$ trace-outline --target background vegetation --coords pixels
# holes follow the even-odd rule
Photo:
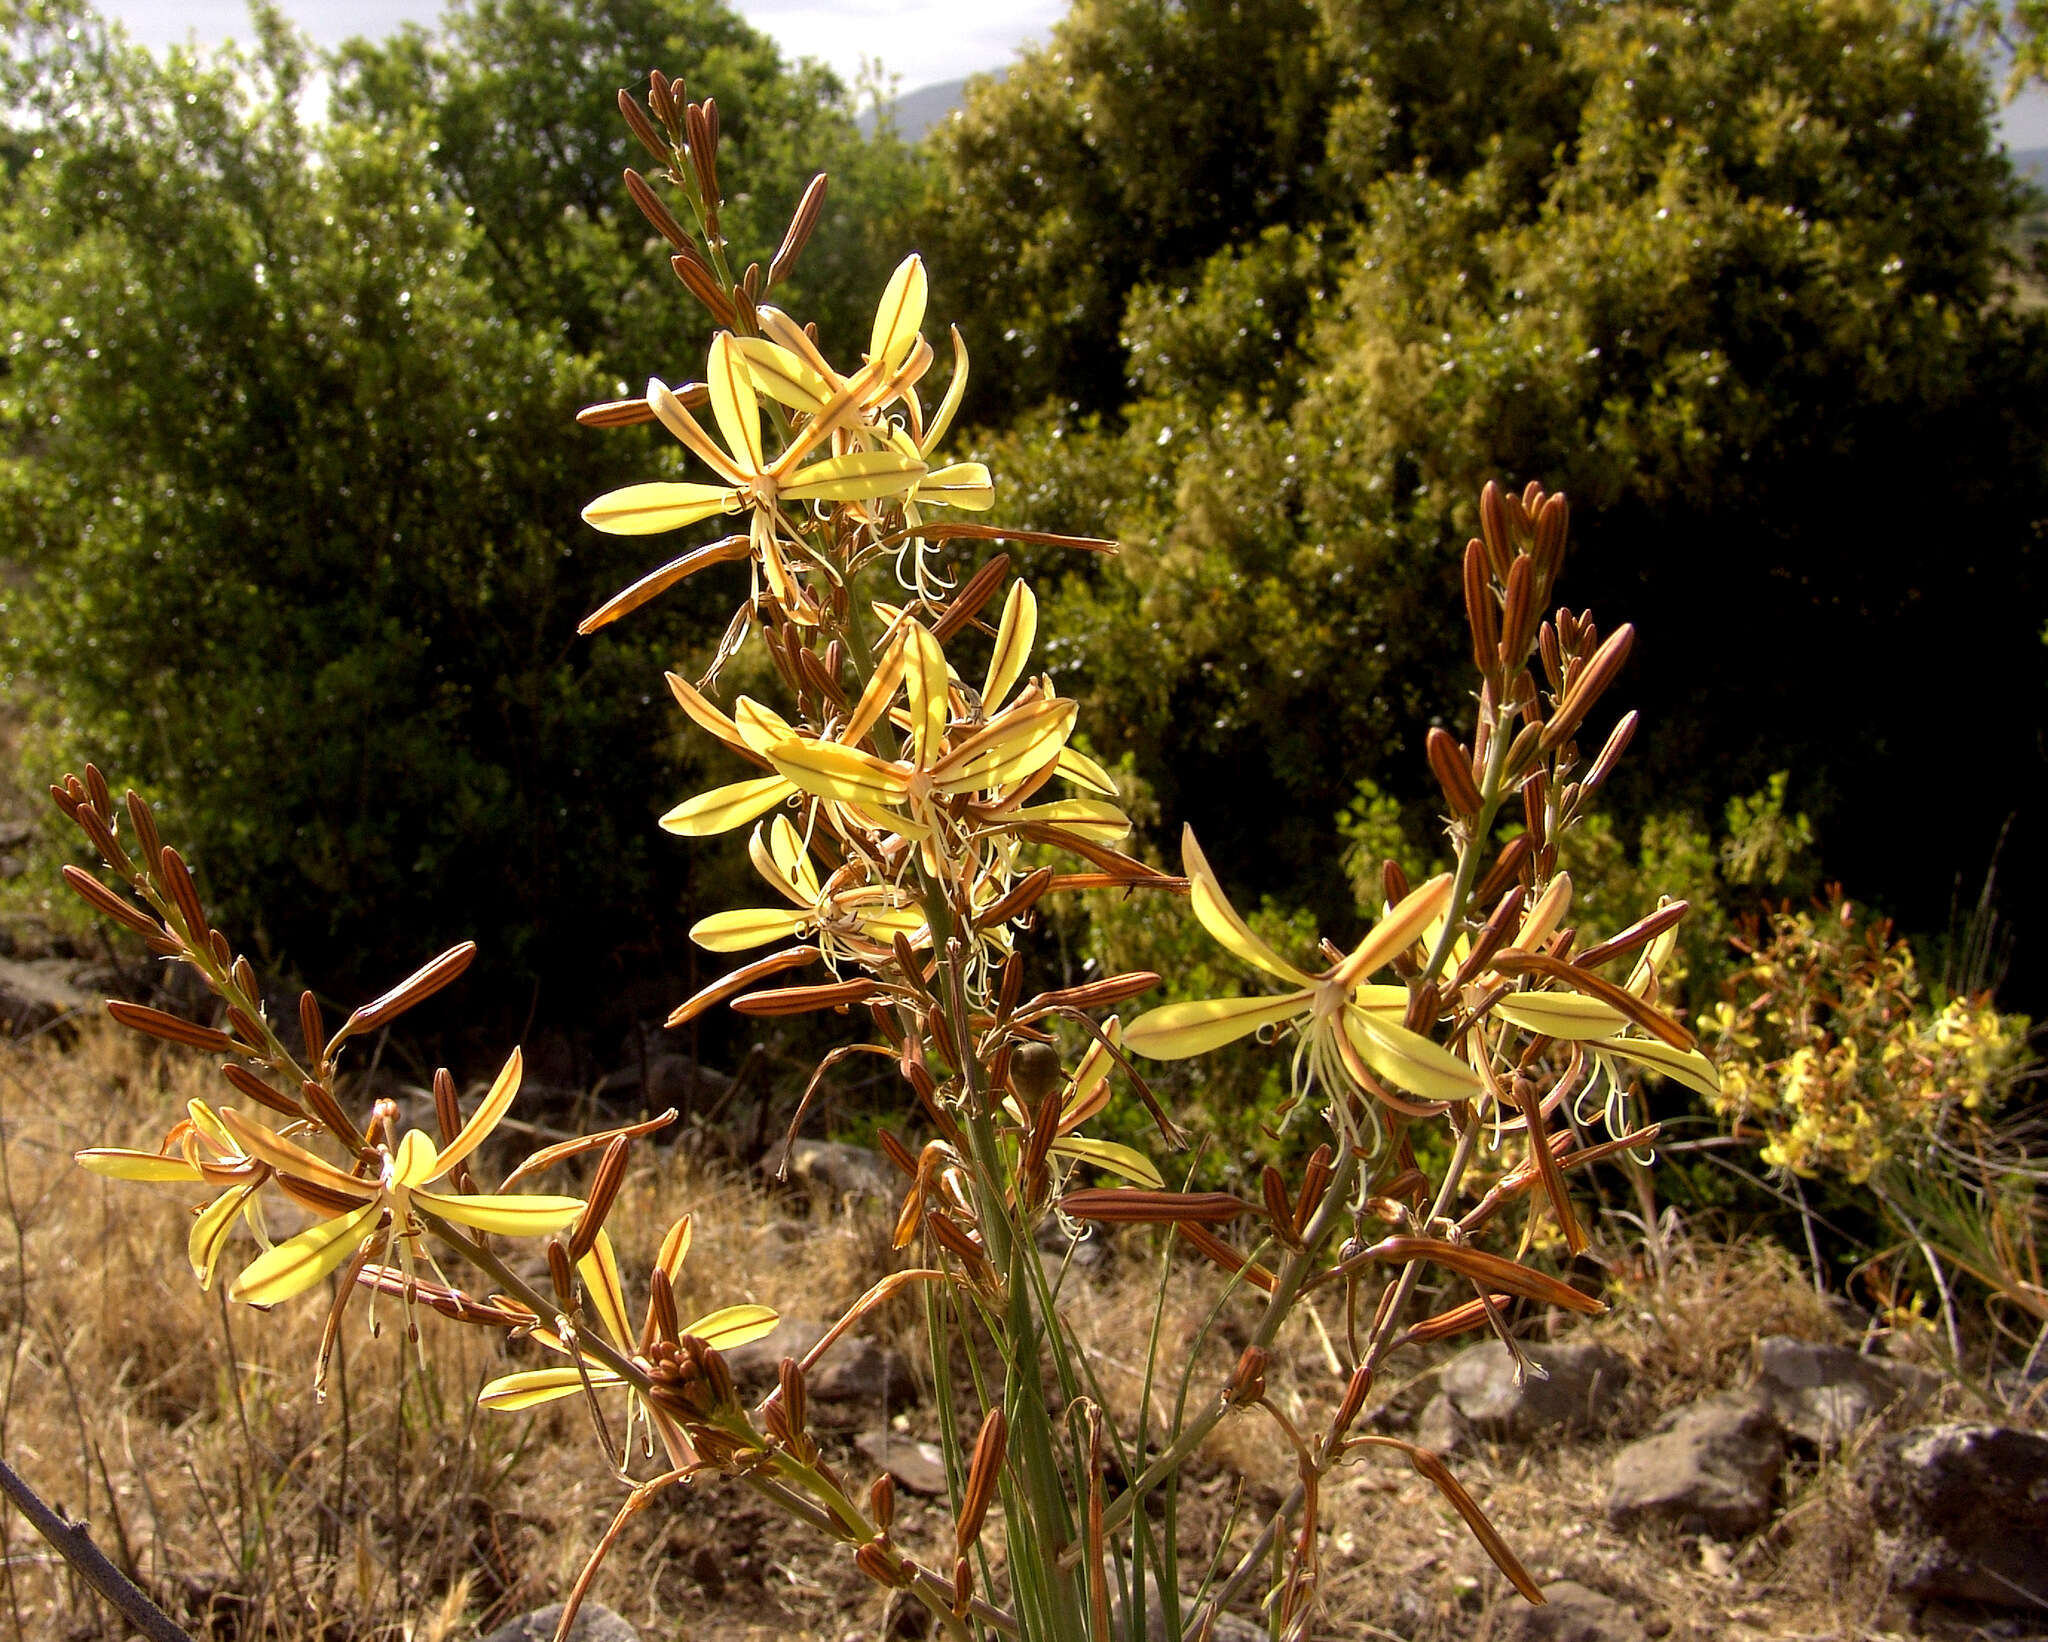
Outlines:
[[[1968,975],[1942,956],[1996,859],[1996,906],[2022,907],[2041,887],[2042,528],[2048,514],[2048,327],[2018,247],[2028,201],[1991,137],[1992,87],[1964,40],[1912,0],[1607,4],[1088,0],[917,150],[857,132],[849,92],[814,65],[791,65],[717,0],[465,0],[437,26],[339,52],[325,121],[297,112],[312,60],[272,13],[245,59],[138,54],[74,0],[16,0],[5,9],[0,414],[4,667],[39,769],[89,755],[159,798],[215,896],[320,988],[374,988],[439,944],[475,933],[487,957],[464,1014],[601,1031],[670,1003],[693,978],[683,931],[722,859],[653,831],[698,751],[653,687],[658,666],[701,660],[714,636],[686,591],[620,637],[574,638],[574,620],[642,564],[576,521],[582,500],[646,466],[655,437],[580,430],[569,415],[699,344],[616,177],[633,158],[610,97],[657,61],[717,94],[744,194],[726,223],[741,258],[765,253],[813,166],[833,172],[831,255],[801,270],[843,350],[897,246],[918,243],[975,349],[977,443],[1005,478],[1003,517],[1123,538],[1120,560],[1039,566],[1060,680],[1146,793],[1155,844],[1192,820],[1251,897],[1338,928],[1388,853],[1419,869],[1438,847],[1419,741],[1461,689],[1455,638],[1437,622],[1480,479],[1539,477],[1575,499],[1574,597],[1634,614],[1643,638],[1624,688],[1648,727],[1581,886],[1618,919],[1666,890],[1724,897],[1726,930],[1758,902],[1837,879],[1919,937],[1928,973],[1967,990],[2001,972],[1998,942]],[[1809,830],[1792,878],[1717,864],[1729,808],[1779,773],[1778,815]],[[1170,931],[1066,929],[1065,960]],[[2045,983],[2023,940],[2004,997],[2025,1008]],[[48,898],[56,835],[13,899]],[[1695,957],[1708,1000],[1730,955],[1718,938]],[[1275,833],[1244,796],[1276,788],[1289,822]]]

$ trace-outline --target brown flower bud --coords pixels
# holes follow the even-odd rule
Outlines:
[[[233,1038],[217,1029],[192,1023],[153,1008],[117,1000],[108,1000],[105,1005],[108,1012],[119,1024],[149,1036],[214,1053],[228,1053],[236,1049]]]
[[[885,1472],[875,1478],[868,1491],[868,1513],[877,1528],[886,1533],[893,1523],[895,1515],[895,1486],[891,1476]]]
[[[159,858],[162,844],[151,808],[136,790],[128,789],[124,796],[124,802],[138,849],[144,862]]]
[[[148,936],[160,934],[160,927],[152,917],[105,886],[101,881],[77,866],[68,864],[62,870],[64,879],[71,889],[96,910],[138,933]]]
[[[159,858],[160,879],[185,923],[191,939],[196,942],[204,942],[210,927],[190,875],[177,851],[166,845]]]
[[[737,325],[737,315],[730,297],[694,251],[678,251],[671,259],[672,269],[686,288],[709,312],[716,323],[729,328]]]
[[[1498,665],[1499,641],[1498,616],[1486,550],[1483,543],[1475,538],[1468,543],[1463,566],[1464,593],[1475,663],[1482,676],[1492,675]]]
[[[220,1068],[222,1076],[236,1092],[266,1108],[294,1119],[300,1119],[305,1115],[299,1107],[244,1067],[234,1062],[226,1062]]]
[[[622,1185],[632,1143],[629,1136],[621,1135],[611,1141],[606,1148],[592,1181],[583,1212],[576,1221],[569,1248],[572,1258],[579,1260],[590,1251]]]
[[[664,1268],[657,1266],[650,1273],[650,1296],[649,1315],[654,1340],[672,1341],[680,1337],[679,1316],[670,1280]]]
[[[1493,901],[1513,882],[1519,877],[1535,846],[1526,833],[1517,836],[1504,845],[1487,873],[1475,890],[1474,897],[1481,905]]]
[[[1504,494],[1497,482],[1489,480],[1481,490],[1480,511],[1482,540],[1493,575],[1505,581],[1514,555],[1514,545],[1509,526]]]
[[[322,1082],[309,1080],[301,1085],[301,1097],[309,1113],[331,1133],[344,1138],[354,1134],[353,1126],[342,1111],[331,1089]]]
[[[566,1249],[558,1238],[550,1238],[546,1246],[546,1255],[551,1283],[558,1302],[564,1311],[572,1310],[577,1302],[579,1292],[572,1262]]]
[[[657,163],[667,164],[671,156],[668,146],[636,99],[627,91],[623,89],[618,92],[616,103],[631,132]]]
[[[1007,1446],[1007,1420],[1002,1408],[989,1410],[977,1437],[956,1523],[956,1548],[963,1557],[979,1537],[988,1506],[997,1489]]]
[[[1360,1364],[1351,1375],[1333,1421],[1331,1429],[1340,1436],[1348,1431],[1359,1415],[1373,1383],[1373,1370],[1367,1364]]]
[[[651,226],[673,247],[694,249],[692,239],[645,178],[636,169],[629,167],[624,170],[624,180],[630,197]]]
[[[801,1434],[808,1426],[808,1404],[806,1379],[801,1363],[795,1358],[785,1356],[778,1364],[778,1388],[779,1404],[791,1434]]]
[[[465,972],[476,955],[477,948],[474,942],[464,942],[441,954],[385,993],[353,1012],[337,1036],[343,1038],[378,1029],[450,985]]]
[[[1569,737],[1625,665],[1635,637],[1633,625],[1625,623],[1602,644],[1567,691],[1543,733],[1542,745],[1545,750],[1554,749]]]
[[[1538,620],[1533,573],[1526,558],[1518,557],[1509,568],[1506,578],[1506,598],[1502,617],[1499,662],[1502,669],[1513,669],[1521,666],[1528,653]]]
[[[1068,1192],[1060,1201],[1061,1210],[1073,1218],[1104,1223],[1161,1224],[1187,1222],[1207,1224],[1227,1223],[1250,1211],[1251,1205],[1231,1194],[1219,1192],[1189,1192],[1157,1191],[1139,1188],[1086,1188]]]
[[[1468,755],[1444,729],[1433,726],[1426,736],[1427,759],[1453,814],[1457,816],[1474,816],[1482,807],[1481,796],[1472,778]]]
[[[974,1578],[970,1562],[964,1555],[956,1556],[953,1570],[951,1611],[957,1619],[965,1619],[972,1606],[974,1586]]]
[[[769,266],[767,284],[771,288],[786,279],[808,242],[821,214],[828,186],[826,173],[819,173],[811,181],[798,205],[783,239]]]
[[[914,1582],[914,1577],[889,1548],[877,1539],[859,1546],[855,1553],[856,1564],[871,1580],[887,1589],[904,1589]]]

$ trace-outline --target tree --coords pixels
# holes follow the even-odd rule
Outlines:
[[[628,639],[576,640],[575,621],[644,567],[644,556],[586,533],[575,514],[594,487],[644,471],[645,445],[576,427],[574,408],[610,392],[600,365],[565,345],[560,329],[510,312],[482,257],[480,227],[445,193],[418,125],[304,127],[291,110],[307,59],[273,14],[257,57],[153,61],[76,12],[54,30],[16,29],[7,68],[20,145],[7,191],[0,296],[13,342],[0,392],[9,559],[35,578],[0,607],[10,672],[36,681],[50,709],[51,754],[83,754],[166,799],[167,826],[195,857],[206,893],[319,984],[374,990],[453,939],[480,938],[502,1008],[524,1017],[539,987],[551,1017],[609,1003],[672,944],[685,864],[652,827],[648,774],[681,776],[670,720],[645,681],[694,642],[690,598]],[[588,913],[609,909],[602,946]]]
[[[1572,585],[1634,610],[1645,641],[1632,689],[1655,732],[1636,804],[1687,802],[1703,813],[1788,766],[1822,828],[1827,868],[1890,900],[1913,928],[1940,927],[1957,873],[1981,874],[2001,824],[2040,777],[2038,748],[2010,726],[2037,718],[2042,680],[2040,535],[2048,509],[2042,321],[2003,300],[2001,237],[2020,202],[1990,135],[1981,70],[1920,12],[1899,5],[1812,8],[1782,0],[1725,0],[1707,7],[1635,3],[1570,16],[1554,64],[1532,51],[1545,95],[1570,90],[1568,137],[1540,176],[1502,139],[1469,171],[1440,175],[1426,162],[1383,171],[1362,190],[1345,263],[1280,381],[1206,400],[1201,368],[1161,369],[1193,337],[1227,335],[1269,249],[1237,248],[1212,261],[1190,312],[1139,295],[1128,326],[1145,396],[1123,406],[1121,429],[1020,433],[1045,460],[1117,473],[1126,559],[1071,595],[1084,638],[1070,660],[1111,699],[1146,703],[1121,729],[1166,808],[1245,859],[1256,830],[1271,889],[1337,896],[1330,822],[1362,774],[1424,808],[1385,763],[1451,709],[1431,661],[1447,640],[1428,619],[1475,523],[1466,500],[1487,475],[1539,478],[1582,504]],[[1293,799],[1278,829],[1232,804],[1247,767],[1271,772]],[[1720,641],[1714,670],[1681,669],[1678,635],[1706,629]],[[1373,125],[1337,111],[1331,151],[1348,142]],[[1943,784],[1941,802],[1909,798],[1908,770]]]

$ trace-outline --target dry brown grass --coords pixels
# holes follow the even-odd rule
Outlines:
[[[474,1389],[534,1351],[424,1315],[424,1352],[405,1348],[400,1311],[386,1304],[374,1342],[354,1316],[327,1405],[314,1403],[309,1377],[324,1307],[311,1301],[262,1316],[197,1293],[183,1262],[184,1206],[176,1190],[105,1183],[75,1168],[69,1154],[83,1143],[151,1143],[184,1098],[215,1095],[206,1066],[94,1032],[74,1047],[0,1046],[6,1230],[0,1230],[0,1445],[45,1496],[91,1518],[97,1538],[200,1635],[298,1642],[453,1638],[561,1595],[620,1498],[577,1402],[514,1418],[473,1413]],[[1788,1261],[1767,1245],[1728,1248],[1681,1245],[1665,1284],[1629,1286],[1598,1332],[1631,1359],[1636,1374],[1606,1433],[1544,1449],[1485,1447],[1457,1468],[1539,1579],[1574,1578],[1632,1604],[1660,1637],[1867,1637],[1897,1634],[1906,1622],[1866,1552],[1859,1500],[1842,1461],[1794,1469],[1784,1519],[1750,1544],[1723,1550],[1609,1532],[1601,1508],[1613,1447],[1665,1408],[1738,1379],[1753,1338],[1773,1331],[1827,1338],[1837,1325]],[[849,1562],[726,1484],[673,1494],[631,1527],[593,1593],[658,1637],[835,1639],[882,1632],[880,1600]],[[628,1271],[643,1269],[667,1220],[686,1208],[698,1217],[683,1303],[771,1302],[792,1315],[832,1316],[889,1265],[886,1216],[776,1198],[667,1149],[644,1149],[613,1222]],[[1518,1602],[1432,1488],[1401,1466],[1370,1461],[1344,1471],[1327,1498],[1327,1636],[1484,1642]],[[1074,1319],[1106,1399],[1128,1421],[1139,1401],[1156,1262],[1132,1236],[1098,1270],[1067,1274]],[[1180,1523],[1196,1571],[1227,1518],[1237,1470],[1253,1500],[1275,1503],[1293,1479],[1257,1412],[1226,1420],[1191,1470]],[[6,1523],[0,1641],[120,1633],[17,1519]],[[1280,1407],[1303,1415],[1340,1388],[1306,1319],[1284,1339],[1268,1384]],[[1169,1362],[1192,1344],[1215,1288],[1206,1272],[1179,1261],[1162,1312]],[[1227,1307],[1197,1361],[1193,1398],[1211,1396],[1241,1347],[1248,1308]],[[936,1553],[944,1512],[907,1499],[897,1525],[909,1550]],[[857,1478],[866,1464],[834,1438],[827,1455]],[[908,1412],[913,1431],[933,1434],[928,1402]],[[882,1319],[883,1334],[915,1327],[909,1310]]]

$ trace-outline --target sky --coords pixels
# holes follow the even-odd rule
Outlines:
[[[1066,8],[1062,0],[834,0],[739,0],[738,11],[777,41],[786,56],[819,57],[853,85],[864,57],[878,56],[904,92],[1002,65],[1026,41],[1040,39]],[[204,44],[249,35],[245,0],[101,0],[102,10],[121,21],[135,39],[154,47],[196,38]],[[405,21],[431,22],[441,9],[439,0],[284,0],[284,10],[322,47],[353,36],[386,34]]]
[[[853,85],[864,58],[877,57],[904,92],[1002,65],[1025,42],[1040,39],[1065,8],[1065,0],[800,0],[739,0],[738,9],[753,23],[776,39],[788,56],[817,56]],[[154,47],[196,38],[204,45],[249,34],[245,0],[102,0],[103,9],[123,22],[135,38]],[[383,35],[406,21],[430,22],[440,9],[440,0],[284,0],[284,9],[319,45],[330,46],[354,35]],[[2007,109],[2002,117],[2007,143],[2014,148],[2048,147],[2048,91],[2034,90]]]

